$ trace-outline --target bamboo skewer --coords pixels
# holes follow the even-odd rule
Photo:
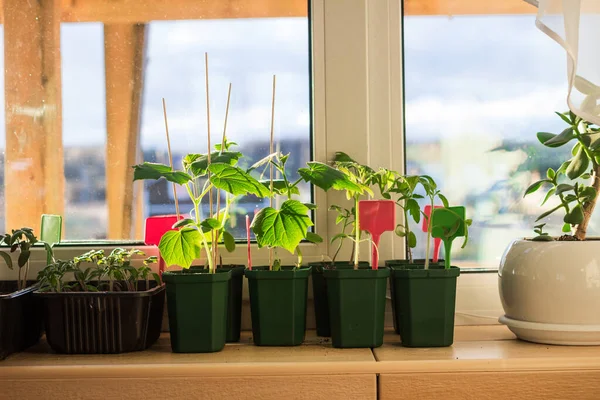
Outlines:
[[[225,115],[224,120],[224,125],[222,137],[221,142],[221,148],[220,153],[222,153],[224,149],[226,137],[226,133],[228,118],[229,107],[230,103],[230,98],[232,85],[233,84],[229,83]],[[220,191],[218,191],[217,202],[217,221],[220,217]],[[214,252],[215,266],[217,259],[222,260],[218,256],[219,251],[218,246],[218,242]],[[218,264],[222,267],[222,261]]]
[[[168,150],[169,161],[171,169],[173,169],[173,161],[169,134],[167,114],[166,107],[166,103],[164,98],[162,98],[163,112],[164,118],[165,128]],[[180,213],[176,188],[176,184],[172,183],[175,206],[177,219],[178,221],[180,217]]]
[[[209,81],[208,58],[208,53],[205,52],[205,76],[206,98],[207,131],[207,161],[208,167],[210,167],[211,161],[211,142],[210,119],[210,114],[209,91]],[[209,217],[212,218],[213,216],[213,191],[211,187],[209,190]],[[215,236],[214,232],[211,232],[211,246],[214,257],[215,243]],[[210,181],[210,171],[208,171],[208,178]],[[213,263],[213,269],[214,267],[214,261]],[[215,272],[214,270],[209,272]]]
[[[274,122],[275,104],[276,82],[276,75],[273,75],[272,94],[271,124],[270,127],[270,147],[269,154],[273,154],[274,138]],[[273,177],[274,167],[272,163],[270,165],[270,191],[273,195]],[[273,259],[274,249],[271,248],[269,255],[269,270],[272,270],[273,264]],[[273,196],[270,196],[270,207],[273,207]]]

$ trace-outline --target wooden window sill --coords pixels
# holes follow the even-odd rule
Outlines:
[[[47,398],[73,399],[82,398],[114,399],[221,398],[241,399],[245,398],[374,399],[413,398],[506,398],[510,392],[517,391],[519,398],[545,399],[554,398],[597,398],[600,388],[600,347],[568,347],[540,345],[517,341],[504,326],[458,326],[456,330],[454,346],[446,348],[409,349],[399,346],[397,336],[387,332],[385,345],[377,349],[333,349],[327,339],[319,338],[309,331],[305,344],[297,347],[259,347],[251,345],[250,333],[244,333],[241,344],[228,344],[222,352],[209,354],[171,354],[167,333],[163,335],[157,344],[147,351],[117,355],[70,356],[49,353],[44,343],[26,352],[14,355],[0,363],[0,398],[38,399]]]

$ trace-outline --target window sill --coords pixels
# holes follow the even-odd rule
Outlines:
[[[458,399],[485,393],[487,398],[505,398],[511,392],[518,392],[521,398],[589,398],[598,393],[600,378],[600,347],[564,347],[533,344],[519,341],[503,326],[458,326],[456,330],[455,344],[450,348],[410,349],[399,346],[397,336],[388,332],[384,346],[377,349],[333,349],[327,340],[308,332],[306,344],[296,347],[256,347],[251,344],[249,333],[244,333],[241,344],[229,344],[221,353],[203,354],[171,354],[167,334],[152,348],[144,352],[105,356],[73,356],[49,354],[44,343],[28,352],[14,355],[0,364],[0,387],[13,398],[27,399],[52,398],[77,398],[85,392],[87,398],[134,398],[155,399],[176,398],[297,398],[301,393],[303,398],[327,399],[348,398],[397,398],[399,392],[406,398],[433,398]]]

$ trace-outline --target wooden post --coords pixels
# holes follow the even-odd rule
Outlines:
[[[6,117],[5,196],[6,229],[29,226],[39,231],[41,213],[63,214],[65,185],[62,134],[60,34],[60,0],[40,0],[36,1],[4,0],[2,4],[4,19],[5,107]]]
[[[107,137],[106,167],[108,216],[108,239],[131,239],[133,234],[134,220],[134,194],[143,192],[135,185],[142,185],[142,182],[133,183],[133,165],[139,161],[138,153],[144,63],[146,42],[146,26],[142,24],[112,24],[104,26],[105,50]]]

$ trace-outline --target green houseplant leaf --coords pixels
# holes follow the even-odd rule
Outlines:
[[[184,268],[189,268],[194,260],[200,257],[202,236],[198,230],[191,228],[185,228],[180,230],[168,231],[163,235],[159,243],[159,250],[167,266],[178,265]]]
[[[134,167],[134,181],[136,180],[155,179],[164,178],[168,181],[178,184],[184,184],[188,182],[192,179],[187,173],[179,171],[175,171],[169,166],[163,164],[144,162],[143,164],[135,165]]]
[[[236,165],[238,161],[243,155],[239,152],[232,152],[226,151],[221,153],[219,152],[215,152],[211,153],[211,163],[222,163],[230,165]],[[208,154],[202,154],[195,158],[189,165],[189,171],[195,176],[202,176],[206,174],[208,169]]]
[[[210,180],[214,186],[236,196],[239,195],[253,194],[259,197],[268,197],[270,194],[269,190],[262,184],[248,173],[237,167],[222,163],[210,164],[209,170],[211,174]]]
[[[263,208],[254,218],[251,227],[256,236],[259,247],[281,247],[293,254],[296,248],[302,240],[306,238],[308,229],[313,224],[308,215],[309,209],[303,204],[296,200],[286,200],[281,206],[280,211],[270,207]]]
[[[308,168],[300,168],[298,171],[299,175],[306,181],[326,191],[330,189],[339,190],[347,190],[362,193],[363,189],[358,185],[349,180],[347,176],[340,171],[320,162],[308,162],[307,164]]]
[[[566,172],[567,176],[571,179],[575,179],[582,175],[588,169],[590,160],[589,159],[583,148],[580,147],[575,155],[571,161],[570,165],[567,168]]]

